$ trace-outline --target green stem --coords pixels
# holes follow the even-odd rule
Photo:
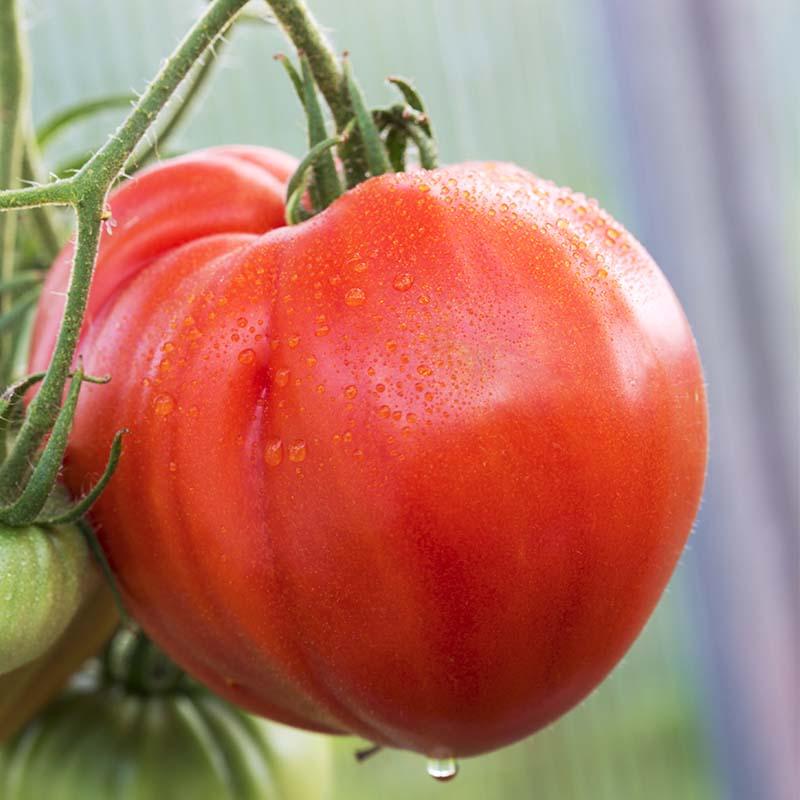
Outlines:
[[[322,111],[319,105],[316,89],[307,56],[301,54],[301,65],[303,78],[304,102],[308,124],[308,136],[310,148],[326,140],[328,136]],[[314,163],[314,184],[320,205],[318,210],[324,209],[334,201],[342,193],[342,189],[333,158],[330,151],[324,151]]]
[[[105,194],[96,191],[93,195],[80,201],[77,208],[78,231],[75,255],[62,322],[53,356],[40,389],[31,404],[27,415],[7,459],[0,467],[0,485],[3,489],[12,488],[21,483],[27,473],[29,465],[43,438],[53,425],[59,413],[63,388],[69,373],[82,323],[95,259],[99,241]]]
[[[107,192],[137,145],[192,66],[214,40],[224,31],[247,0],[215,0],[184,38],[150,84],[131,113],[105,145],[75,176],[40,187],[0,192],[0,208],[22,207],[39,202],[66,202],[76,206],[78,230],[75,253],[63,317],[52,359],[40,389],[33,401],[8,458],[0,467],[0,488],[17,487],[25,478],[34,455],[57,417],[65,384],[74,356],[84,316],[99,240]]]
[[[246,4],[247,0],[217,0],[209,5],[205,13],[190,30],[151,82],[131,113],[107,142],[77,174],[76,178],[82,179],[96,186],[107,189],[123,169],[129,157],[193,65],[202,55],[213,41],[229,26],[238,11]]]
[[[125,173],[145,166],[157,156],[159,146],[166,142],[186,115],[200,91],[207,82],[212,70],[214,63],[219,57],[220,51],[226,40],[222,38],[217,38],[214,52],[208,52],[205,59],[191,76],[187,78],[188,87],[181,101],[176,106],[161,130],[156,135],[153,142],[148,145],[141,153],[134,153],[125,165]]]
[[[20,22],[20,9],[17,0],[1,0],[0,5],[0,186],[11,186],[17,182],[21,175],[23,147],[23,136],[22,125],[28,97],[28,80],[27,55]],[[1,214],[0,219],[0,280],[9,280],[13,274],[17,224],[16,214]],[[0,341],[0,378],[5,378],[5,373],[10,361],[8,355],[10,340],[5,336]],[[0,315],[5,310],[8,302],[0,298]]]
[[[39,186],[32,186],[19,189],[11,189],[0,191],[0,210],[26,209],[46,205],[73,205],[77,202],[79,195],[79,190],[74,177],[59,180]],[[9,216],[3,213],[0,217]]]
[[[317,83],[330,109],[340,133],[353,114],[344,89],[343,75],[336,58],[335,54],[317,22],[303,0],[266,0],[278,21],[294,45],[297,51],[305,54]]]
[[[337,132],[342,133],[353,115],[353,111],[343,74],[333,50],[317,22],[303,0],[266,0],[278,21],[297,50],[305,54],[315,79],[332,113]],[[360,136],[347,137],[340,147],[339,153],[344,165],[348,187],[353,187],[366,178],[366,158]]]
[[[314,145],[302,160],[291,177],[287,189],[287,200],[285,212],[287,224],[292,225],[304,220],[310,216],[302,207],[302,198],[307,186],[309,173],[318,159],[326,154],[329,150],[340,142],[340,136],[329,138]]]
[[[381,175],[391,170],[389,158],[370,111],[367,107],[362,93],[353,75],[349,59],[346,59],[344,65],[345,80],[357,123],[364,146],[367,164],[371,176]]]

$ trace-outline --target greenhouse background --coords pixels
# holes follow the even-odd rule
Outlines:
[[[358,766],[352,756],[359,742],[338,742],[333,798],[527,798],[568,800],[646,798],[789,800],[798,789],[798,381],[798,257],[800,253],[800,86],[796,51],[800,12],[789,0],[495,0],[374,0],[312,0],[320,21],[338,20],[332,34],[339,48],[350,50],[372,103],[390,97],[378,76],[403,73],[424,87],[445,162],[473,159],[509,160],[595,197],[645,243],[676,289],[696,333],[706,373],[711,413],[711,460],[703,508],[678,573],[645,632],[614,674],[578,709],[541,734],[488,757],[464,762],[460,779],[446,786],[433,784],[417,756],[385,752]],[[37,121],[77,100],[140,89],[203,6],[191,0],[27,0],[26,9],[34,61],[34,103]],[[226,142],[260,143],[302,153],[305,127],[291,87],[272,56],[286,47],[276,27],[246,22],[232,31],[214,76],[170,151]],[[110,113],[61,138],[47,155],[51,164],[80,153],[87,140],[98,145],[116,120]]]

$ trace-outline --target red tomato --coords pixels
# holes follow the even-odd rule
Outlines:
[[[258,234],[280,223],[275,189],[259,166],[230,178],[216,155],[163,164],[115,192],[110,204],[118,226],[102,246],[87,328],[79,346],[89,372],[113,374],[112,384],[83,389],[65,477],[76,493],[101,473],[114,431],[129,427],[120,468],[92,514],[132,614],[174,658],[226,698],[277,720],[314,730],[354,732],[374,741],[444,758],[486,752],[534,732],[584,698],[619,660],[643,626],[676,565],[698,506],[706,461],[706,407],[701,369],[690,330],[671,288],[643,248],[593,202],[506,164],[470,164],[372,179],[350,191],[308,223]],[[45,365],[59,309],[47,301],[40,310],[32,369]],[[58,261],[49,286],[63,286],[67,254]]]

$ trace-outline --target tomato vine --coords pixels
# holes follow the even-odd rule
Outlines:
[[[0,469],[0,492],[6,501],[17,501],[24,495],[26,482],[31,478],[30,467],[45,437],[57,422],[62,407],[61,402],[84,316],[102,225],[109,218],[105,203],[108,192],[160,112],[195,63],[230,24],[247,0],[215,0],[190,30],[164,64],[120,127],[85,165],[73,176],[48,183],[0,192],[0,209],[7,211],[53,205],[71,205],[77,217],[77,242],[64,314],[54,353],[39,390],[31,404],[12,447]],[[20,76],[10,82],[3,99],[3,116],[15,121],[13,125],[7,125],[0,160],[4,165],[4,184],[9,185],[15,172],[20,175],[22,154],[19,115],[24,91],[23,66],[9,67],[9,74]],[[10,63],[24,64],[20,40],[17,2],[3,4],[3,49]],[[2,214],[4,243],[13,240],[13,215]],[[4,272],[11,273],[13,266],[13,255],[4,252]],[[52,472],[52,464],[47,464],[47,473]]]

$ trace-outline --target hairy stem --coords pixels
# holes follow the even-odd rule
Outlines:
[[[3,0],[0,4],[0,186],[12,186],[21,177],[23,148],[23,119],[26,108],[28,81],[27,53],[23,39],[20,21],[20,9],[17,0]],[[1,214],[0,219],[0,280],[7,281],[13,276],[17,223],[16,214]],[[4,335],[0,341],[0,378],[4,379],[9,362],[10,338]],[[0,297],[0,315],[4,312],[10,300]]]
[[[225,38],[218,38],[216,44],[214,52],[207,52],[204,60],[191,76],[187,78],[188,86],[182,99],[161,129],[154,138],[153,142],[145,147],[140,153],[134,153],[129,159],[125,167],[125,172],[143,167],[157,156],[159,144],[166,142],[190,109],[196,97],[207,81],[211,73],[214,62],[219,56],[220,49],[224,42]]]
[[[226,29],[246,0],[215,0],[187,34],[150,84],[130,114],[116,132],[85,166],[71,178],[40,187],[0,192],[0,208],[23,207],[44,202],[73,204],[76,208],[78,229],[77,240],[64,313],[52,359],[40,389],[30,406],[13,448],[0,469],[0,487],[19,486],[28,474],[29,466],[44,437],[53,425],[58,414],[65,383],[73,360],[85,312],[100,235],[107,192],[135,148],[179,84],[210,44]]]
[[[307,57],[316,82],[331,111],[338,134],[342,134],[353,115],[353,111],[342,70],[331,47],[322,30],[303,0],[266,0],[276,18],[297,50]],[[342,144],[339,151],[345,170],[348,187],[354,186],[366,178],[366,160],[360,136],[356,135],[347,138]]]
[[[76,178],[98,185],[110,186],[123,169],[124,165],[159,113],[194,64],[199,59],[209,46],[230,24],[238,11],[246,4],[247,0],[216,0],[186,35],[174,52],[165,62],[129,115],[107,142],[77,174]]]

